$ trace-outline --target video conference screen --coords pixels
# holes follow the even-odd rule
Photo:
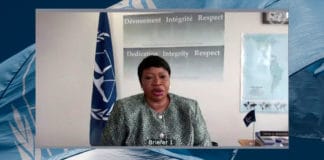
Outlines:
[[[288,102],[288,11],[262,11],[190,10],[132,11],[132,12],[113,10],[98,11],[68,10],[37,10],[36,16],[36,146],[41,147],[121,146],[190,147],[221,148],[253,147],[257,148],[268,147],[280,147],[285,148],[289,147]],[[146,65],[140,70],[140,64]]]

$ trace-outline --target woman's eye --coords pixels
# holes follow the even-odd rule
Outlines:
[[[144,77],[145,80],[151,80],[153,78],[151,77]]]

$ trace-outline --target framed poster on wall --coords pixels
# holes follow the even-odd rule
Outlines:
[[[242,41],[241,78],[241,100],[240,111],[245,112],[254,109],[259,112],[283,112],[288,113],[288,34],[244,34],[242,37]]]

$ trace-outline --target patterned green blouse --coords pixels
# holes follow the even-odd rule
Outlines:
[[[150,108],[146,102],[143,94],[139,94],[119,100],[116,103],[112,111],[107,124],[104,130],[102,139],[103,145],[126,146],[211,146],[210,138],[203,118],[199,107],[197,101],[169,93],[170,103],[167,109],[163,113],[159,113]]]

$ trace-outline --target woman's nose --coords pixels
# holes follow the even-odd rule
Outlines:
[[[161,82],[160,78],[154,78],[153,84],[156,85],[162,84],[161,83]]]

